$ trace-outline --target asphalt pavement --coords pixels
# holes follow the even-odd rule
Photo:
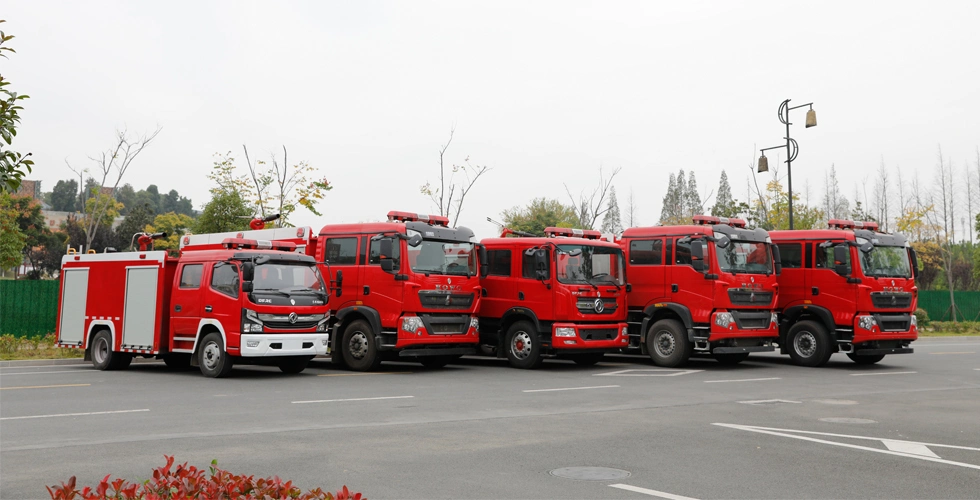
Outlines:
[[[237,367],[229,379],[207,379],[197,371],[173,372],[160,363],[135,364],[125,371],[101,372],[84,363],[32,366],[32,362],[0,366],[0,498],[48,498],[45,488],[77,475],[80,484],[94,485],[106,474],[143,480],[170,455],[204,468],[214,459],[231,472],[288,478],[303,488],[339,489],[343,484],[372,498],[669,498],[980,498],[980,338],[921,339],[913,344],[915,354],[890,356],[876,366],[858,366],[839,353],[823,368],[794,367],[786,356],[759,353],[738,366],[724,367],[709,359],[695,359],[682,369],[660,369],[641,356],[610,356],[592,368],[553,359],[534,371],[516,370],[493,358],[466,358],[444,369],[428,370],[415,363],[385,363],[379,373],[349,373],[317,360],[302,375],[283,375],[276,368]]]

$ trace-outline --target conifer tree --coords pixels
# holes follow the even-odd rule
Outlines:
[[[618,235],[623,232],[623,228],[621,220],[620,210],[617,199],[614,187],[611,187],[607,210],[603,218],[601,229],[602,233],[610,233]]]

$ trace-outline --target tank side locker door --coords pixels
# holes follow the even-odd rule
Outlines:
[[[60,342],[64,344],[83,346],[85,344],[86,310],[87,304],[89,268],[68,268],[62,270],[63,284],[61,299],[60,303],[61,307],[58,329]]]
[[[158,325],[158,287],[161,270],[159,266],[126,266],[126,287],[122,323],[122,338],[121,349],[154,350]]]

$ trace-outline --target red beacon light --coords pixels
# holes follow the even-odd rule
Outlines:
[[[719,224],[723,224],[738,228],[746,228],[746,222],[744,219],[721,217],[702,215],[697,215],[692,218],[694,223],[698,225]]]
[[[424,222],[433,225],[448,227],[449,221],[448,217],[436,215],[428,215],[405,212],[397,211],[390,211],[387,216],[388,221],[413,222]]]
[[[296,246],[294,243],[281,241],[259,240],[239,238],[227,238],[222,241],[222,246],[227,249],[257,249],[274,250],[290,252],[295,250]]]
[[[547,227],[545,230],[545,235],[550,238],[559,237],[576,237],[594,240],[597,240],[601,238],[601,232],[594,230],[587,230],[567,228]]]
[[[831,229],[853,229],[857,226],[854,221],[841,219],[829,219],[828,222],[828,227]]]

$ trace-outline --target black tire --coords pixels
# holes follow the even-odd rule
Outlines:
[[[435,369],[442,368],[456,360],[461,356],[447,355],[438,355],[436,356],[424,356],[418,358],[419,362],[426,368]]]
[[[230,373],[233,366],[233,361],[230,355],[226,351],[221,335],[217,332],[211,332],[204,337],[200,345],[198,352],[198,361],[201,372],[205,376],[213,378],[220,378],[225,377]]]
[[[289,374],[298,374],[305,370],[312,359],[312,357],[306,356],[294,356],[280,361],[278,364],[279,369],[284,373]]]
[[[358,320],[351,323],[345,328],[340,348],[344,362],[349,369],[362,372],[377,370],[380,366],[381,360],[375,340],[375,334],[369,324],[363,320]]]
[[[664,319],[656,322],[648,329],[646,340],[648,352],[655,365],[665,367],[672,368],[684,365],[690,358],[693,348],[688,338],[686,330],[679,321],[672,319]]]
[[[112,351],[112,336],[108,330],[100,330],[93,336],[92,341],[89,347],[93,365],[96,369],[103,370],[117,370],[127,368],[132,359],[132,355],[126,353],[116,352]]]
[[[187,353],[171,353],[163,356],[163,361],[168,368],[174,370],[185,370],[189,369],[192,356]]]
[[[725,353],[721,354],[713,354],[712,356],[717,360],[719,364],[729,366],[738,364],[745,360],[749,358],[749,353]]]
[[[604,353],[589,353],[585,354],[579,354],[569,355],[568,358],[578,365],[583,366],[592,366],[598,363],[603,359]]]
[[[526,321],[519,321],[510,326],[506,335],[506,354],[509,362],[512,367],[523,369],[534,369],[540,367],[543,362],[541,355],[541,346],[538,337],[538,333],[532,324]]]
[[[853,353],[847,353],[848,357],[857,364],[862,365],[872,365],[877,363],[881,361],[885,356],[884,354],[878,355],[857,355]]]
[[[818,367],[826,364],[833,352],[832,340],[823,325],[814,321],[807,320],[798,322],[792,326],[787,334],[787,349],[794,363],[801,366]]]

